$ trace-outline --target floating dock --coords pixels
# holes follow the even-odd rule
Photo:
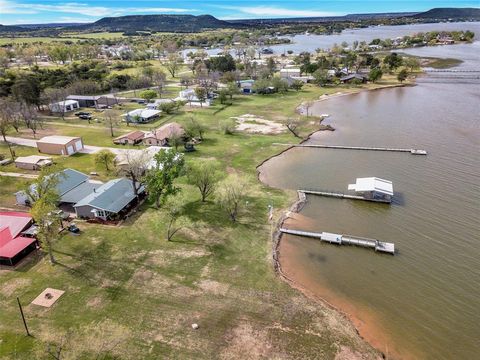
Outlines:
[[[324,242],[340,245],[351,245],[374,249],[377,253],[378,252],[386,253],[394,255],[395,251],[395,245],[392,243],[383,242],[373,239],[366,238],[349,235],[343,235],[324,232],[311,232],[299,230],[280,228],[280,232],[288,234],[307,237],[319,239]]]
[[[274,145],[289,146],[294,147],[317,148],[337,149],[356,150],[382,151],[393,152],[405,152],[409,153],[413,155],[427,155],[427,150],[416,149],[396,148],[374,147],[347,146],[335,145],[308,144],[296,144],[278,143],[274,143]]]
[[[360,200],[374,202],[384,203],[389,204],[391,203],[391,199],[369,198],[357,195],[351,195],[342,193],[332,192],[323,191],[303,190],[298,190],[298,192],[306,194],[313,195],[331,197],[345,199]]]

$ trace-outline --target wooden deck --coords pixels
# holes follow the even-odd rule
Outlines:
[[[333,145],[311,144],[296,144],[278,143],[274,143],[274,145],[310,148],[321,148],[334,149],[357,150],[379,151],[396,152],[405,152],[409,153],[413,155],[427,155],[427,151],[419,149],[396,148],[376,147],[369,147],[351,146]]]
[[[390,204],[392,200],[380,199],[374,199],[366,198],[362,196],[355,195],[351,195],[342,193],[323,191],[305,190],[298,190],[298,192],[306,194],[322,196],[339,198],[344,199],[360,200],[374,202],[385,203]]]
[[[386,253],[394,255],[395,253],[395,245],[392,243],[383,242],[373,239],[366,238],[349,235],[338,235],[334,237],[327,237],[323,235],[326,233],[312,232],[292,229],[282,228],[281,227],[280,232],[288,234],[307,237],[314,238],[321,240],[321,241],[339,245],[351,245],[374,249],[377,253],[378,252]],[[335,235],[334,233],[329,235]]]

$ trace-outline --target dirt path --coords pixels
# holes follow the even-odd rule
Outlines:
[[[38,176],[39,175],[33,174],[18,173],[10,172],[1,172],[0,170],[0,176],[15,177],[23,178],[28,179],[36,179]]]

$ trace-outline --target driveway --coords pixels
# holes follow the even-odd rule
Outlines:
[[[84,149],[81,150],[80,153],[89,154],[93,154],[105,149],[109,150],[116,155],[124,153],[126,149],[119,148],[105,147],[94,146],[84,145]],[[11,143],[18,145],[30,147],[37,147],[36,143],[37,139],[29,139],[17,137],[13,137],[7,136],[6,139]],[[143,150],[132,149],[128,149],[133,152],[139,152]]]
[[[10,172],[4,172],[0,171],[0,176],[15,177],[23,178],[28,179],[36,179],[38,176],[39,175],[33,174],[18,173]]]

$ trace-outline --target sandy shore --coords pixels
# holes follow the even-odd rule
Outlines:
[[[288,227],[295,223],[294,228],[313,229],[313,220],[299,214],[307,199],[299,193],[299,199],[280,217],[273,235],[273,259],[275,269],[281,278],[294,288],[298,290],[308,297],[324,304],[337,311],[348,319],[355,327],[360,336],[384,355],[388,359],[415,359],[416,357],[410,354],[406,354],[400,349],[395,349],[395,342],[387,336],[380,324],[381,323],[373,311],[359,310],[355,304],[333,292],[326,284],[320,284],[302,272],[297,270],[301,267],[295,256],[295,247],[292,243],[292,236],[283,234],[277,230],[281,227]],[[341,92],[326,96],[321,96],[316,102],[323,101],[348,95],[357,94],[362,91],[369,91],[406,86],[411,86],[411,84],[397,84],[345,93]],[[258,179],[268,186],[265,180],[265,171],[260,168],[269,160],[282,154],[293,147],[290,147],[263,161],[257,168]],[[316,131],[305,138],[302,142],[307,141]],[[302,103],[296,110],[301,113],[302,109]]]

